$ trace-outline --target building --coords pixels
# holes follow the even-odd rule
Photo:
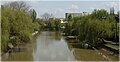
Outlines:
[[[85,16],[89,14],[87,12],[83,12],[82,15],[83,16]]]
[[[66,21],[71,14],[72,19],[74,17],[78,17],[82,16],[82,13],[65,13],[65,19]]]
[[[72,19],[74,17],[79,17],[88,15],[88,13],[86,12],[82,12],[84,13],[65,13],[65,19],[66,21],[71,14]]]

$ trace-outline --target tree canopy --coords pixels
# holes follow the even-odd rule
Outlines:
[[[1,26],[1,42],[2,40],[1,45],[1,47],[2,51],[6,49],[7,48],[7,44],[10,43],[17,44],[19,42],[25,42],[23,43],[31,42],[33,37],[32,38],[32,33],[37,30],[37,31],[40,30],[40,29],[43,24],[41,20],[37,19],[36,18],[36,14],[35,10],[33,10],[32,19],[31,16],[27,10],[29,10],[28,8],[29,6],[25,4],[27,3],[23,2],[19,1],[21,2],[15,2],[7,3],[10,5],[2,5],[3,7],[1,9],[1,23],[2,21]],[[36,22],[33,22],[34,21]]]
[[[102,43],[104,42],[99,39],[114,38],[115,34],[118,34],[118,31],[119,26],[117,26],[117,31],[116,33],[116,28],[115,15],[110,15],[106,10],[102,9],[100,10],[94,10],[92,13],[92,14],[85,16],[77,17],[73,17],[73,19],[70,15],[68,19],[67,18],[68,23],[67,23],[64,31],[66,34],[67,35],[77,36],[77,37],[79,40],[79,42],[86,43],[87,43],[93,46],[98,46],[100,42],[101,43]],[[120,35],[116,35],[118,36]]]

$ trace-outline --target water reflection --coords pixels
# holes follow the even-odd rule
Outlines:
[[[6,54],[2,56],[2,60],[5,61],[32,61],[33,59],[33,54],[32,56],[33,48],[32,49],[33,45],[28,43],[29,44],[23,45],[20,46],[21,50],[20,48],[21,51],[19,51],[13,50],[15,51],[10,54],[6,53]]]
[[[99,53],[94,50],[90,49],[83,49],[78,47],[78,48],[72,46],[71,43],[75,41],[76,40],[66,40],[57,32],[43,31],[45,32],[41,32],[38,36],[36,36],[34,41],[33,43],[29,43],[25,45],[22,45],[19,47],[24,48],[24,49],[19,52],[13,52],[12,55],[7,55],[9,54],[4,55],[7,57],[2,57],[2,61],[5,58],[6,61],[34,61],[32,60],[37,61],[72,61],[76,60],[83,61],[102,61],[107,60],[102,57],[104,56],[99,55]],[[99,50],[103,53],[103,54],[110,57],[112,61],[113,60],[118,61],[119,59],[120,58],[116,56],[116,57],[112,55],[109,55],[109,53],[104,51]]]
[[[42,34],[38,37],[36,41],[37,41],[36,44],[36,48],[37,48],[34,52],[33,54],[34,58],[34,60],[41,61],[64,61],[71,60],[75,60],[74,56],[70,51],[67,46],[67,44],[63,38],[59,35],[59,36],[54,34],[57,34],[54,32],[42,32]]]

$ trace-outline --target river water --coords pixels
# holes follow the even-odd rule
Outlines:
[[[2,58],[2,60],[7,61],[73,61],[77,60],[84,61],[104,61],[108,60],[104,58],[104,57],[94,50],[87,49],[77,48],[71,48],[67,42],[64,38],[65,37],[61,36],[59,32],[43,31],[44,32],[40,32],[35,41],[31,43],[25,44],[27,45],[22,45],[19,47],[23,48],[19,51],[21,52],[14,52],[11,54],[5,54]],[[110,60],[114,60],[117,61],[120,59],[116,56],[111,55],[104,51],[104,54],[108,54],[105,56],[108,56]]]

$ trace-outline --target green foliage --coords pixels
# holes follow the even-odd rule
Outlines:
[[[79,31],[79,36],[78,37],[81,42],[87,43],[93,46],[99,45],[97,44],[102,42],[97,40],[100,38],[105,38],[103,37],[107,35],[110,36],[112,34],[110,28],[111,30],[111,26],[109,22],[108,24],[108,21],[101,21],[97,19],[87,19],[83,18],[85,19],[80,20]]]
[[[101,20],[108,17],[108,15],[109,15],[107,11],[103,9],[97,10],[96,9],[92,12],[91,16],[94,18]]]
[[[26,30],[22,30],[24,31],[21,31],[19,36],[18,37],[20,38],[17,40],[21,39],[19,40],[26,43],[32,41],[32,37],[31,33],[30,33]]]
[[[110,38],[114,36],[119,33],[118,30],[119,32],[119,26],[117,26],[117,33],[116,32],[116,25],[115,16],[113,15],[109,15],[107,11],[103,9],[99,10],[97,10],[93,11],[91,15],[85,16],[71,18],[73,17],[69,16],[67,20],[68,22],[66,25],[64,33],[65,31],[66,35],[69,35],[78,36],[79,41],[82,43],[87,43],[93,46],[97,46],[101,43],[103,43],[103,41],[101,41],[101,39],[106,38]]]
[[[1,25],[1,42],[2,40],[1,45],[1,50],[4,50],[7,46],[7,44],[9,40],[10,27],[8,26],[10,26],[9,23],[8,19],[9,18],[3,17],[8,15],[9,14],[5,14],[5,12],[1,12],[2,17],[1,15],[2,18],[1,21],[2,22]],[[6,13],[7,13],[8,12],[6,12]]]
[[[71,30],[72,30],[72,26],[74,21],[73,22],[72,17],[73,16],[69,15],[67,21],[69,22],[66,24],[66,28],[65,31],[66,35],[72,35]]]
[[[49,30],[55,30],[55,28],[54,19],[49,19],[48,26]]]
[[[60,20],[58,19],[56,19],[54,23],[55,25],[55,30],[58,31],[60,30]]]
[[[60,20],[58,19],[54,19],[53,18],[49,19],[49,21],[48,26],[49,30],[53,30],[58,31],[60,30]]]
[[[36,15],[37,17],[36,11],[34,9],[30,12],[32,13],[30,14],[33,21],[33,23],[36,19]]]
[[[1,34],[1,38],[2,42],[1,41],[2,50],[6,48],[9,41],[10,42],[14,42],[12,43],[21,42],[28,42],[32,40],[31,32],[32,33],[33,32],[32,21],[29,15],[25,12],[19,11],[15,11],[8,8],[3,8],[5,9],[1,9],[1,17],[2,15],[1,22],[2,20],[1,26],[1,30],[2,30]],[[16,38],[11,41],[10,38],[12,37]]]
[[[39,25],[38,28],[39,26],[39,30],[43,30],[44,28],[44,23],[42,19],[37,18],[36,21]]]
[[[28,13],[30,12],[28,12],[29,6],[24,2],[12,2],[5,5],[2,5],[1,10],[1,17],[2,15],[1,19],[2,23],[1,24],[1,41],[2,51],[7,48],[7,45],[9,42],[15,45],[21,42],[28,43],[26,42],[31,42],[32,40],[32,33],[35,31],[41,30],[40,29],[43,25],[43,24],[40,19],[36,19],[36,14],[35,10],[32,11],[32,15]]]
[[[38,31],[40,28],[41,26],[37,21],[33,23],[33,25],[34,31]]]
[[[71,13],[68,17],[68,21],[72,21],[72,16]]]

